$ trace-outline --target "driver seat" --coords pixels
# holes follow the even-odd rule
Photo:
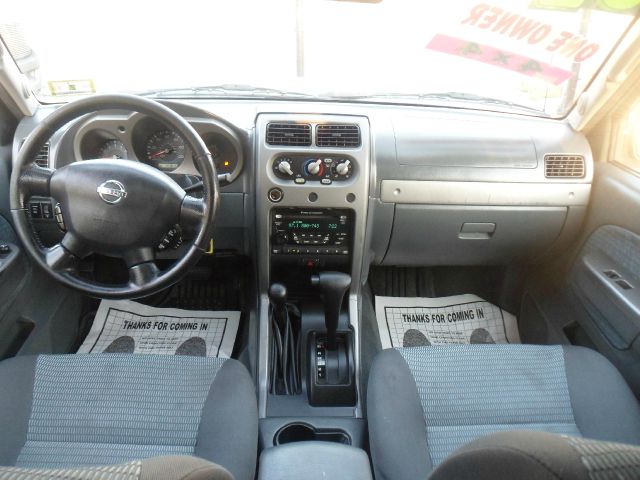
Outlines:
[[[238,480],[254,479],[257,452],[258,420],[255,391],[251,377],[245,367],[237,360],[184,356],[117,354],[59,355],[22,356],[0,362],[0,449],[0,465],[30,468],[61,468],[119,464],[154,457],[181,455],[196,456],[224,467]]]

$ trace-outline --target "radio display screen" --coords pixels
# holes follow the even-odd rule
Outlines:
[[[339,227],[339,223],[338,219],[330,218],[329,219],[325,218],[308,218],[300,219],[302,218],[288,219],[287,224],[287,229],[293,231],[314,231],[325,232],[338,231]]]

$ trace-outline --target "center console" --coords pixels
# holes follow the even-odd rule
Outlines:
[[[349,115],[260,114],[256,123],[256,206],[260,300],[259,365],[259,412],[261,420],[261,443],[264,448],[319,440],[362,448],[365,428],[361,407],[362,392],[359,385],[360,329],[359,304],[371,162],[368,118]]]
[[[286,480],[322,480],[326,479],[343,480],[372,480],[372,475],[368,457],[364,450],[348,446],[325,442],[314,441],[310,442],[299,442],[264,450],[260,458],[260,465],[258,480],[269,480],[273,479]]]

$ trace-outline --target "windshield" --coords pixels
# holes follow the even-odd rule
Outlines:
[[[271,1],[219,0],[142,1],[126,0],[67,0],[63,4],[29,0],[3,3],[0,36],[42,102],[60,102],[96,92],[144,92],[158,97],[217,96],[337,99],[436,105],[460,105],[489,110],[510,110],[546,116],[564,116],[634,19],[640,0],[586,0],[464,1],[388,0],[370,1],[290,0]]]

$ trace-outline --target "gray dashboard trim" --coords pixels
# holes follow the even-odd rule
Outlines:
[[[588,204],[591,188],[591,184],[531,183],[468,182],[446,181],[382,180],[381,201],[388,203],[411,204],[511,206],[523,205],[530,206],[582,206]]]

